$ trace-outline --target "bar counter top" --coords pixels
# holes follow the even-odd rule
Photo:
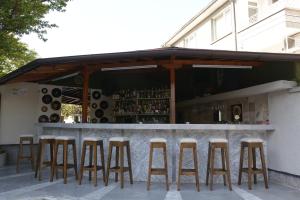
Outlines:
[[[81,123],[74,124],[58,123],[38,123],[37,126],[47,128],[62,128],[73,129],[71,128],[78,129],[100,129],[133,130],[239,130],[252,131],[250,130],[257,131],[275,131],[273,125],[265,124],[103,124]]]

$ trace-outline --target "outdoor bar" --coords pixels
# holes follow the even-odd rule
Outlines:
[[[269,173],[276,179],[284,169],[284,165],[278,163],[277,156],[282,155],[277,148],[281,141],[281,113],[285,111],[277,108],[292,102],[277,101],[288,93],[295,94],[298,90],[297,85],[300,59],[299,55],[243,52],[174,48],[162,48],[149,50],[78,56],[38,59],[1,78],[1,144],[16,144],[20,134],[33,134],[36,141],[43,136],[61,136],[75,139],[77,151],[76,157],[79,162],[83,151],[84,138],[93,138],[100,137],[103,142],[105,164],[119,155],[108,155],[112,137],[130,140],[130,154],[125,154],[125,164],[130,158],[133,177],[133,181],[148,181],[149,165],[150,143],[165,143],[167,151],[167,173],[170,182],[176,182],[179,174],[178,162],[185,168],[193,168],[195,159],[192,155],[192,151],[184,151],[183,161],[180,156],[182,139],[194,139],[197,149],[198,162],[200,182],[206,182],[207,164],[210,160],[208,151],[214,145],[226,141],[228,151],[222,147],[220,153],[216,149],[215,166],[221,167],[224,180],[230,167],[229,177],[232,183],[238,182],[241,151],[241,140],[250,139],[263,142],[263,153]],[[62,107],[66,104],[80,105],[82,109],[81,114],[74,116],[74,123],[65,123],[61,113]],[[152,159],[153,167],[162,168],[165,158],[161,152],[155,150]],[[20,119],[20,127],[11,127],[12,118],[2,113],[18,112],[17,120]],[[153,176],[151,182],[165,182],[165,176]],[[195,182],[195,177],[182,176],[181,182]],[[300,147],[285,146],[283,151],[295,152]],[[229,162],[224,169],[222,158],[228,156]],[[257,165],[252,169],[263,167],[258,156]],[[222,175],[213,182],[223,182]],[[125,180],[130,180],[130,174],[125,173]],[[242,182],[249,181],[243,174]],[[287,169],[288,173],[293,174],[293,169]],[[9,162],[15,162],[17,158],[11,158]],[[72,151],[67,154],[72,159]],[[262,176],[258,176],[258,180],[264,180]]]

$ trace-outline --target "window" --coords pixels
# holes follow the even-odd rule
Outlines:
[[[196,42],[196,33],[192,33],[191,35],[187,36],[183,39],[183,47],[188,48],[195,48],[197,47]]]
[[[212,41],[218,40],[219,39],[224,36],[228,34],[232,31],[232,19],[231,12],[230,8],[226,8],[218,15],[211,20],[212,30]]]
[[[300,33],[296,33],[298,34],[288,36],[285,40],[284,43],[284,45],[285,49],[289,49],[298,48],[300,47]]]
[[[184,38],[183,43],[183,47],[187,48],[189,44],[189,42],[188,38]]]
[[[295,38],[291,37],[288,37],[287,40],[287,49],[290,49],[295,47]]]
[[[284,47],[286,50],[289,49],[295,48],[295,44],[296,44],[295,38],[291,37],[286,37],[288,38],[284,40]]]
[[[258,13],[257,2],[255,1],[249,1],[248,4],[248,11],[249,23],[251,24],[256,22],[257,20],[257,11]]]

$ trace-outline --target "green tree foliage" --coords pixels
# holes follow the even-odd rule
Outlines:
[[[51,11],[63,12],[66,5],[69,0],[0,0],[0,75],[3,75],[17,68],[34,59],[37,54],[33,50],[28,49],[27,45],[20,41],[20,36],[31,33],[36,33],[39,38],[46,41],[45,35],[46,35],[48,29],[53,28],[58,26],[44,19],[44,16]]]
[[[82,110],[80,105],[68,104],[63,104],[62,106],[61,115],[65,117],[72,116],[76,114],[81,114],[81,112]]]

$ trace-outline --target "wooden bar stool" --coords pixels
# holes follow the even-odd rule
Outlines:
[[[42,180],[42,176],[41,173],[43,168],[50,166],[52,172],[53,154],[53,152],[55,140],[55,136],[49,135],[41,135],[39,138],[38,156],[37,157],[35,174],[35,178],[37,178],[37,175],[39,180]],[[47,145],[49,145],[50,153],[50,160],[44,160],[45,153]]]
[[[128,171],[129,173],[130,180],[130,184],[133,184],[132,169],[131,164],[131,160],[130,147],[129,138],[125,137],[113,137],[109,139],[109,148],[107,165],[106,186],[108,185],[109,173],[111,171],[115,172],[115,179],[116,183],[118,180],[118,176],[120,173],[121,190],[124,186],[124,172]],[[111,167],[111,160],[113,148],[114,146],[116,149],[116,154],[115,167]],[[124,147],[126,147],[127,153],[128,168],[124,166]]]
[[[180,179],[181,175],[191,176],[195,176],[196,188],[199,193],[200,189],[199,176],[198,170],[198,166],[197,149],[197,140],[192,138],[184,138],[180,140],[180,148],[179,161],[178,174],[177,189],[179,192],[180,188]],[[184,149],[192,149],[193,153],[194,167],[193,169],[183,169],[182,166],[183,157],[184,153],[183,154]]]
[[[19,173],[20,161],[26,159],[31,161],[32,170],[34,171],[34,161],[33,144],[33,135],[20,135],[19,138],[19,149],[17,159],[16,169],[16,173]],[[30,151],[30,155],[28,156],[24,156],[23,151],[23,145],[29,145]]]
[[[213,176],[216,175],[223,175],[223,176],[224,183],[225,187],[227,182],[230,192],[232,189],[230,171],[230,167],[228,149],[228,140],[226,139],[221,139],[218,138],[214,139],[210,139],[209,141],[208,154],[207,168],[206,181],[206,185],[208,185],[210,181],[210,190],[214,189],[213,188]],[[222,168],[215,168],[214,166],[215,154],[215,150],[219,148],[220,150],[221,148]]]
[[[239,172],[238,185],[241,185],[242,173],[243,172],[248,173],[248,187],[250,191],[252,188],[252,174],[254,177],[254,184],[257,184],[257,174],[263,174],[264,180],[265,188],[268,189],[268,182],[266,166],[264,153],[263,144],[263,140],[261,139],[251,138],[241,139],[241,144],[240,163]],[[261,164],[262,168],[258,169],[256,165],[256,148],[258,148],[260,152]],[[248,166],[247,168],[243,168],[244,153],[244,148],[248,148]]]
[[[150,149],[149,162],[148,175],[147,186],[147,190],[150,190],[151,179],[151,175],[165,175],[166,183],[166,189],[168,192],[169,188],[168,177],[168,173],[167,154],[167,140],[163,138],[152,138],[154,139],[150,139]],[[164,167],[162,168],[152,168],[153,154],[153,152],[155,148],[161,148],[163,149],[164,163]]]
[[[97,186],[97,171],[102,170],[103,174],[103,180],[105,184],[105,167],[104,154],[103,141],[101,138],[93,137],[87,137],[83,139],[82,153],[81,158],[80,168],[79,185],[81,184],[83,174],[84,170],[88,170],[89,172],[89,180],[91,180],[91,174],[93,171],[94,175],[93,179],[94,181],[94,186]],[[87,166],[84,165],[85,161],[86,149],[88,145],[89,147],[89,165]],[[100,148],[99,152],[101,159],[101,165],[97,165],[97,149],[98,145]]]
[[[76,144],[75,139],[74,137],[66,136],[57,136],[59,137],[55,137],[54,153],[54,157],[52,170],[51,177],[50,181],[52,182],[53,181],[54,173],[56,173],[56,178],[58,178],[57,175],[57,168],[61,168],[63,171],[64,184],[68,183],[67,182],[67,170],[70,168],[74,168],[76,180],[78,180],[77,167],[77,161]],[[58,164],[57,157],[59,145],[62,145],[63,147],[63,162]],[[73,164],[68,163],[68,146],[71,145],[72,145],[73,157]]]

